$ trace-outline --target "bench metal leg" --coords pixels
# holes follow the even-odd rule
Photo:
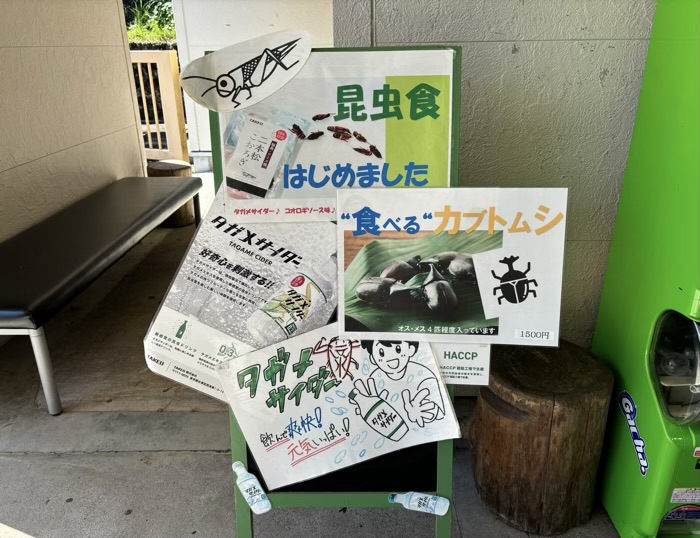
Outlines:
[[[193,202],[194,207],[195,227],[196,227],[200,224],[201,218],[200,195],[198,192],[194,197]]]
[[[28,331],[33,349],[38,369],[41,382],[48,408],[50,415],[59,415],[63,410],[58,391],[53,375],[52,365],[43,328],[37,329]]]

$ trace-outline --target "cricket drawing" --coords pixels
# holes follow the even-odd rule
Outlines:
[[[306,50],[305,36],[289,40],[277,46],[264,46],[275,44],[268,37],[262,43],[261,38],[226,48],[199,59],[189,65],[182,76],[183,86],[193,99],[206,106],[208,101],[205,96],[214,90],[220,98],[230,102],[234,109],[238,109],[244,101],[259,101],[288,81],[301,67],[308,55],[304,50],[294,50],[300,46]],[[264,87],[273,74],[280,71],[289,72],[287,77],[274,77],[276,83],[268,84],[275,87],[268,91],[252,90]],[[210,82],[203,90],[201,84],[188,88],[188,81],[200,80]],[[263,51],[251,58],[249,51],[257,49]],[[253,41],[260,42],[261,48],[254,47]],[[201,62],[198,67],[190,67],[196,62]],[[233,63],[235,67],[227,69]]]

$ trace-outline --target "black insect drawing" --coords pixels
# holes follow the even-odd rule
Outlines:
[[[223,98],[230,98],[237,108],[240,104],[237,99],[242,91],[248,91],[248,99],[252,98],[252,89],[260,86],[271,76],[278,66],[287,71],[299,62],[299,60],[288,66],[282,61],[295,47],[300,38],[271,49],[265,48],[261,54],[220,75],[215,79],[197,75],[187,76],[182,79],[201,79],[210,81],[214,84],[205,90],[201,95],[202,96],[215,89],[219,96]]]
[[[524,272],[513,268],[519,257],[515,256],[510,256],[498,261],[508,266],[508,271],[500,277],[496,275],[495,271],[491,271],[493,277],[500,281],[500,285],[495,287],[493,291],[495,296],[500,289],[502,294],[498,299],[499,306],[504,298],[509,302],[515,304],[522,303],[531,293],[533,297],[537,297],[536,291],[530,288],[530,284],[537,286],[536,280],[527,278],[527,275],[531,268],[530,262],[527,263],[527,268]]]

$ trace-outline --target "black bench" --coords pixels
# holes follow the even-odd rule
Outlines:
[[[42,326],[55,314],[133,247],[139,241],[182,205],[194,197],[196,225],[200,220],[198,193],[202,185],[201,179],[190,177],[156,178],[133,177],[115,181],[0,244],[0,335],[29,335],[31,341],[49,411],[53,416],[62,412],[62,405],[53,377],[51,361]]]

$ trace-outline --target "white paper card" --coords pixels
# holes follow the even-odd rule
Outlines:
[[[518,189],[458,188],[454,189],[380,189],[369,191],[342,189],[338,191],[339,285],[339,325],[341,337],[364,339],[412,339],[429,342],[510,344],[558,346],[567,196],[567,189]]]
[[[311,50],[311,38],[308,32],[301,30],[284,30],[232,45],[192,61],[183,70],[181,76],[182,87],[194,101],[207,108],[221,112],[243,109],[264,99],[276,91],[292,79],[301,69],[308,58]]]
[[[450,399],[429,346],[415,342],[363,342],[338,340],[336,323],[223,363],[218,371],[227,398],[252,453],[269,488],[274,489],[325,474],[391,452],[414,445],[459,437],[459,428]]]
[[[229,219],[223,216],[222,188],[214,204],[202,222],[155,318],[144,341],[147,366],[152,371],[220,399],[225,399],[215,370],[219,363],[305,331],[325,326],[336,307],[335,261],[336,241],[335,225],[327,220],[327,213],[311,213],[310,209],[331,210],[319,200],[309,201],[256,200],[241,206],[241,214]],[[295,222],[293,226],[279,219],[294,217],[287,212],[305,210],[308,222]],[[278,220],[268,219],[272,214],[279,216]]]
[[[489,385],[490,359],[491,346],[487,344],[461,344],[431,343],[431,348],[438,362],[443,379],[447,384],[462,385]]]

